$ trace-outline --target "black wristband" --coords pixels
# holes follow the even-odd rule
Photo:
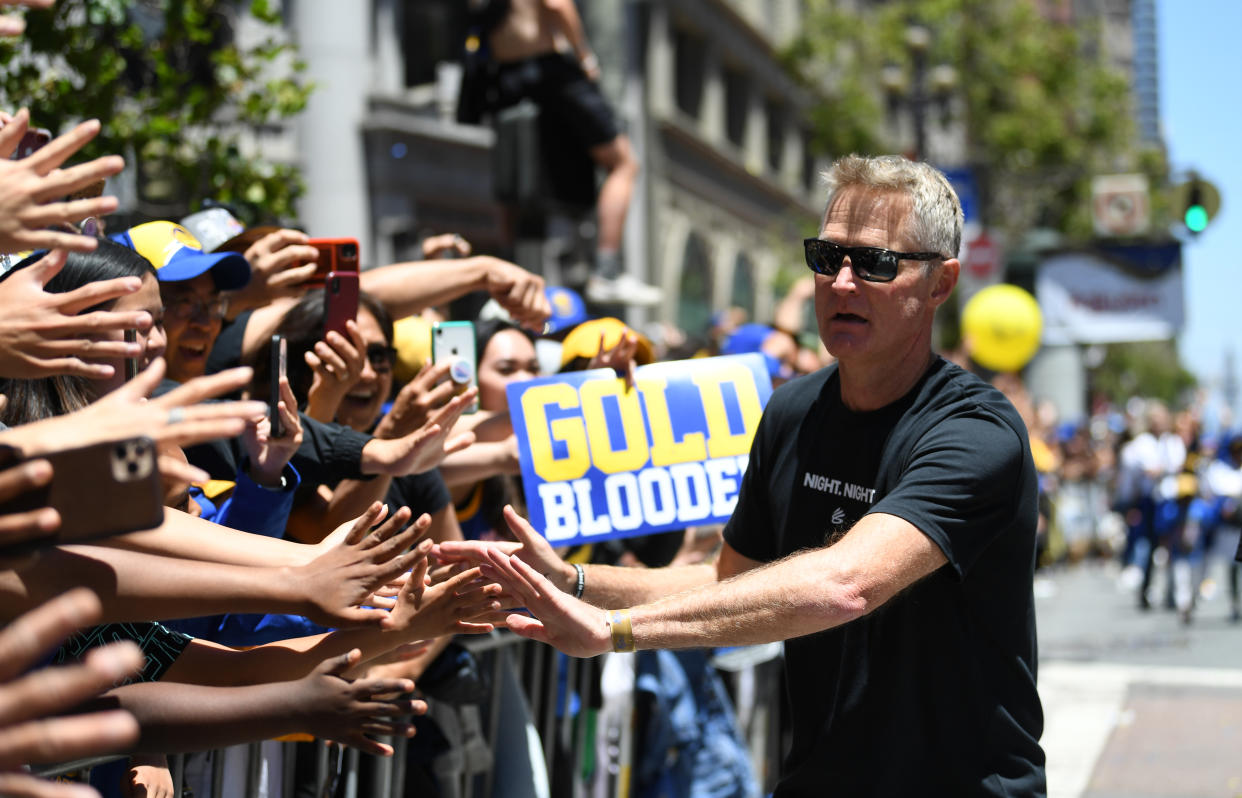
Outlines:
[[[581,599],[583,595],[585,587],[585,573],[584,568],[579,564],[576,563],[572,564],[576,571],[577,575],[577,581],[574,596],[577,599]]]

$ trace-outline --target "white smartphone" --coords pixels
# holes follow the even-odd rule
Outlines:
[[[434,322],[431,329],[432,340],[431,349],[433,363],[451,362],[449,377],[455,384],[457,393],[463,393],[472,386],[477,386],[476,361],[476,343],[474,325],[469,321]],[[464,412],[473,413],[478,410],[478,398]]]

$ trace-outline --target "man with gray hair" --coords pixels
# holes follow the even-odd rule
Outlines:
[[[933,316],[957,284],[962,216],[960,204],[942,173],[904,158],[848,156],[835,163],[826,175],[829,195],[819,237],[804,241],[807,264],[815,274],[815,306],[821,338],[838,363],[776,389],[764,413],[722,551],[714,564],[647,570],[565,565],[524,521],[506,510],[520,544],[446,544],[447,553],[485,561],[535,617],[508,615],[510,629],[580,657],[615,650],[757,644],[785,639],[785,665],[792,717],[792,743],[775,796],[1041,796],[1046,794],[1043,751],[1038,743],[1044,721],[1035,682],[1037,656],[1033,596],[1037,484],[1027,434],[1018,413],[996,389],[932,352]]]

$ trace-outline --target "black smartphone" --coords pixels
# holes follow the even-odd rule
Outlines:
[[[270,370],[271,378],[268,405],[268,412],[271,438],[283,438],[287,434],[280,416],[278,405],[280,398],[280,381],[287,375],[287,342],[283,335],[276,334],[271,336],[270,345],[271,366]]]
[[[145,436],[41,454],[27,459],[45,459],[53,466],[53,477],[48,485],[21,495],[0,506],[0,514],[25,512],[51,506],[60,514],[61,525],[55,534],[37,540],[0,548],[6,554],[20,554],[42,547],[86,541],[160,526],[164,519],[163,493],[154,442]]]
[[[124,359],[124,372],[126,381],[131,380],[137,376],[139,372],[139,358],[135,357],[128,357]],[[129,343],[137,343],[137,331],[133,329],[126,329],[124,332],[124,340]]]

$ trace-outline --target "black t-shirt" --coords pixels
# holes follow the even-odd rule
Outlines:
[[[1037,657],[1033,597],[1037,483],[1024,424],[1007,400],[984,382],[938,357],[916,387],[896,403],[872,412],[853,412],[842,403],[836,367],[790,382],[774,393],[759,425],[736,509],[725,530],[725,539],[740,555],[767,562],[804,549],[822,547],[868,513],[879,512],[906,519],[942,549],[949,563],[867,615],[837,628],[787,641],[785,659],[793,726],[792,746],[775,796],[857,795],[1044,796],[1044,755],[1038,743],[1044,721],[1035,683]]]
[[[409,506],[413,513],[412,518],[416,518],[423,513],[434,514],[449,504],[451,499],[449,492],[437,468],[427,472],[396,477],[392,479],[384,500],[392,512],[403,506]]]

